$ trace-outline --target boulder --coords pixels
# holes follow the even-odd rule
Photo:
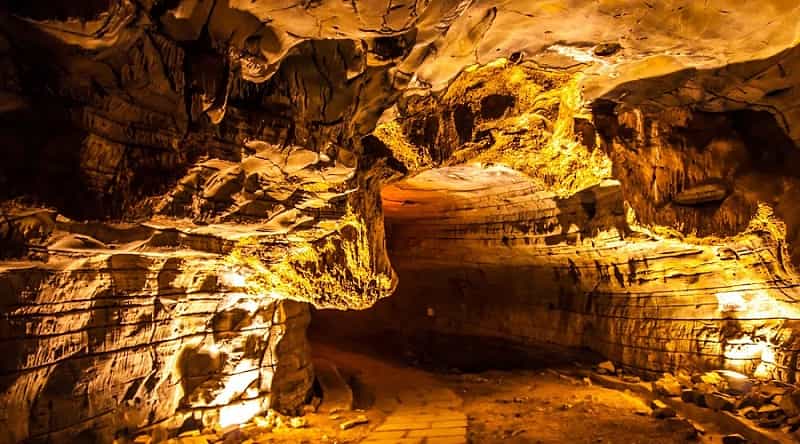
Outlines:
[[[614,365],[611,361],[605,361],[597,365],[597,369],[598,373],[605,374],[615,374],[616,370],[615,366]]]
[[[652,401],[651,405],[652,411],[652,415],[656,418],[662,419],[667,418],[675,417],[676,413],[674,409],[666,404],[662,401],[657,399]]]
[[[753,387],[753,380],[742,374],[737,372],[726,370],[719,370],[714,373],[717,373],[727,386],[726,392],[733,394],[738,394],[749,393]]]
[[[733,411],[736,400],[734,397],[718,392],[710,393],[704,395],[705,404],[710,408],[717,411]]]
[[[360,415],[355,418],[344,422],[340,424],[340,429],[345,430],[349,429],[358,425],[369,423],[369,419],[364,415]]]
[[[674,378],[671,374],[665,373],[663,377],[653,383],[653,390],[657,393],[665,396],[674,397],[678,397],[682,395],[682,387],[678,380]]]
[[[754,419],[758,418],[758,413],[757,408],[756,408],[752,406],[749,406],[738,410],[738,414],[745,417],[749,419]]]
[[[673,202],[679,205],[687,205],[685,206],[695,205],[712,202],[717,202],[722,200],[727,196],[728,192],[724,185],[717,183],[709,183],[688,188],[674,196]]]
[[[742,435],[738,434],[730,434],[732,435],[727,435],[722,438],[722,443],[725,444],[746,444],[748,441]]]
[[[800,415],[800,390],[796,389],[784,394],[779,404],[780,408],[784,411],[787,416],[792,417]]]
[[[681,392],[681,399],[685,402],[697,404],[698,406],[705,407],[707,406],[705,400],[705,393],[697,389],[694,388],[690,389],[683,389]]]
[[[723,379],[719,373],[715,372],[708,372],[698,376],[700,381],[697,381],[711,386],[718,387],[723,383]]]

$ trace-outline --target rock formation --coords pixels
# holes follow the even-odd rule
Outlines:
[[[0,6],[0,132],[6,160],[0,167],[0,343],[8,356],[0,375],[0,442],[107,442],[143,429],[173,434],[188,423],[233,424],[269,408],[291,411],[303,405],[314,379],[305,332],[311,307],[345,310],[379,306],[367,315],[391,327],[392,313],[408,313],[408,327],[448,334],[497,337],[538,347],[545,343],[588,348],[642,372],[726,368],[796,382],[798,221],[793,198],[798,179],[793,166],[800,138],[797,2],[573,1],[491,3],[471,0],[392,2],[189,0],[100,0],[88,2],[13,2]]]

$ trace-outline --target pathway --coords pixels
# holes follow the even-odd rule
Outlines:
[[[375,401],[371,409],[377,409],[385,415],[385,421],[370,431],[362,444],[467,444],[467,418],[463,410],[463,400],[452,390],[443,386],[442,382],[426,372],[400,364],[381,360],[360,354],[338,350],[314,344],[314,354],[335,362],[340,369],[357,370],[359,379],[375,390]]]

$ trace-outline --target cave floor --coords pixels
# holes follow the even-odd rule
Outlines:
[[[391,355],[391,351],[370,350],[363,345],[351,346],[314,342],[314,359],[332,363],[352,390],[353,410],[331,408],[330,401],[323,400],[319,410],[305,414],[302,427],[279,426],[272,429],[261,429],[252,421],[233,431],[207,437],[188,436],[171,441],[181,444],[220,442],[225,444],[248,443],[294,444],[331,443],[396,444],[442,444],[523,443],[539,444],[574,443],[664,444],[693,442],[715,444],[722,443],[722,436],[712,424],[701,424],[706,433],[697,438],[690,438],[694,429],[682,419],[654,419],[644,401],[632,394],[595,385],[579,375],[587,367],[577,364],[519,370],[492,370],[475,373],[425,370]],[[342,424],[357,419],[362,421],[352,427],[342,428]]]
[[[314,344],[315,355],[334,362],[354,386],[355,406],[363,409],[370,422],[347,431],[350,435],[343,435],[336,429],[318,430],[332,442],[449,444],[454,443],[646,443],[650,444],[685,443],[690,429],[683,421],[655,419],[647,414],[649,410],[643,400],[630,394],[590,384],[578,377],[568,376],[578,368],[489,371],[479,373],[435,372],[420,369],[395,359],[336,346]],[[704,424],[707,433],[694,442],[721,443],[721,435],[712,433],[714,427]],[[316,414],[309,418],[310,428],[317,427],[314,417],[323,415]],[[349,415],[343,414],[341,420],[346,420]]]

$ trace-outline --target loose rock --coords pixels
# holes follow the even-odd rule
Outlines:
[[[722,443],[725,444],[745,444],[748,442],[747,441],[742,435],[738,434],[730,434],[732,435],[727,435],[722,438]]]
[[[358,425],[369,423],[369,419],[364,415],[360,415],[355,418],[344,422],[339,425],[340,429],[345,430],[349,429]]]
[[[653,416],[660,419],[673,417],[677,415],[674,409],[666,404],[662,401],[658,400],[653,400],[651,404]]]
[[[616,370],[615,366],[614,365],[611,361],[606,361],[597,365],[597,369],[598,373],[605,374],[614,374]]]
[[[682,388],[680,383],[670,374],[666,373],[662,378],[653,383],[653,388],[656,393],[666,396],[673,397],[677,397],[681,396],[682,392]]]
[[[714,410],[721,411],[734,411],[734,406],[735,398],[718,392],[711,393],[705,394],[704,399],[706,405],[710,408]]]
[[[292,428],[302,428],[307,426],[307,421],[305,418],[301,417],[291,417],[289,421],[289,426]]]

